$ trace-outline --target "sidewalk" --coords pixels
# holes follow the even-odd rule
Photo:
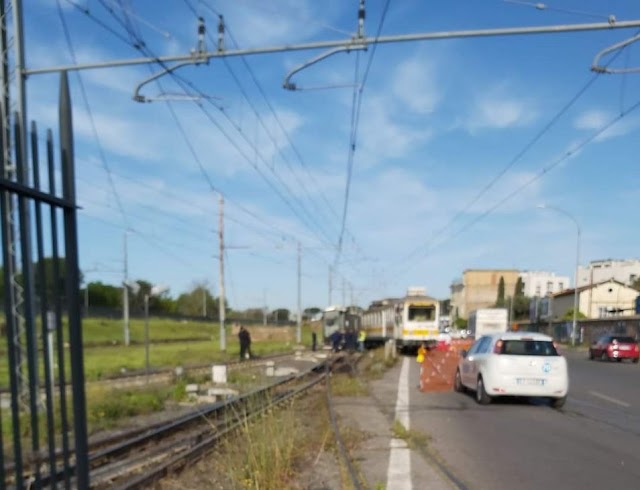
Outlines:
[[[365,397],[341,397],[335,399],[335,408],[339,418],[341,427],[351,427],[365,433],[368,437],[361,442],[358,449],[353,456],[367,484],[364,488],[393,490],[452,489],[450,482],[440,473],[438,469],[419,452],[409,449],[405,441],[395,436],[393,431],[394,421],[407,419],[409,427],[404,427],[411,433],[410,423],[412,400],[417,396],[425,396],[419,390],[420,367],[412,356],[404,357],[400,356],[396,366],[388,370],[381,379],[370,382],[370,395]],[[399,387],[403,382],[401,375],[403,363],[407,363],[408,402],[404,410],[399,402]],[[394,464],[388,464],[393,457]]]

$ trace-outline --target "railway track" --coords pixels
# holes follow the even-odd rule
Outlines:
[[[182,469],[187,463],[192,464],[214,447],[216,443],[250,419],[258,416],[266,410],[302,394],[323,380],[332,361],[327,360],[297,374],[286,377],[267,386],[228,400],[199,408],[171,423],[90,456],[92,468],[91,475],[92,489],[115,488],[125,490],[147,487],[159,479]]]
[[[99,489],[114,488],[128,489],[145,488],[161,478],[183,468],[187,463],[191,464],[209,451],[224,437],[250,419],[277,405],[284,403],[302,394],[324,380],[332,365],[343,361],[343,355],[322,361],[294,375],[283,377],[265,386],[229,399],[196,407],[191,411],[169,422],[164,422],[123,432],[91,442],[89,455],[91,488]],[[66,479],[74,487],[75,462],[72,454],[66,469],[62,468],[50,475],[45,465],[41,466],[41,483],[44,488],[56,485],[64,487]],[[273,360],[264,358],[254,363],[237,363],[244,367],[255,366],[257,362]]]

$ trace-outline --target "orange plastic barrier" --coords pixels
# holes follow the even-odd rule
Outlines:
[[[437,344],[435,349],[428,351],[421,365],[420,382],[420,391],[425,392],[436,392],[449,391],[453,389],[453,381],[461,350],[469,348],[472,342],[467,340],[454,340],[450,343],[440,342]]]

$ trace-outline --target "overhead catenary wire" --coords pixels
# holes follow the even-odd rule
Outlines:
[[[535,175],[514,189],[509,193],[486,210],[453,234],[432,247],[428,252],[432,252],[437,246],[441,246],[445,243],[457,237],[488,216],[500,206],[543,177],[549,172],[556,167],[577,153],[608,130],[615,126],[617,123],[640,107],[640,99],[627,109],[614,117],[608,122],[592,133],[578,144],[566,151],[562,156],[543,168]]]
[[[112,175],[148,190],[154,192],[163,197],[171,200],[179,202],[187,206],[200,211],[206,214],[211,212],[211,209],[207,208],[196,202],[187,199],[182,195],[163,188],[159,188],[148,183],[127,175],[113,171]],[[295,236],[283,231],[277,231],[272,228],[265,225],[263,218],[245,208],[240,210],[256,221],[255,225],[246,222],[227,214],[224,218],[237,224],[262,236],[279,237],[286,236],[293,239]],[[100,164],[96,163],[97,167],[102,168]],[[262,226],[266,229],[261,229],[257,226]]]
[[[170,216],[158,209],[137,202],[137,206],[147,209],[164,219],[173,221],[170,223],[159,223],[154,220],[153,225],[159,228],[178,233],[179,235],[186,234],[190,235],[194,238],[201,240],[208,234],[216,233],[216,230],[204,227],[198,227],[194,225],[188,225],[182,220],[176,217]],[[85,204],[91,204],[95,206],[106,207],[114,210],[114,206],[109,203],[89,198],[85,196],[80,196],[78,200],[80,206],[85,208]],[[149,217],[128,211],[128,218],[135,219],[142,221],[146,225]],[[84,180],[78,177],[79,182]],[[107,191],[102,191],[106,193]]]
[[[172,111],[174,114],[177,120],[177,114],[176,116],[175,111]],[[186,132],[185,134],[183,129],[184,136],[186,137]],[[137,44],[144,44],[141,42]],[[178,119],[178,123],[179,125],[179,121]],[[189,139],[187,138],[186,138],[187,140]],[[195,149],[194,152],[195,154]],[[191,147],[192,149],[192,146]],[[196,156],[197,158],[197,155]]]
[[[538,10],[545,11],[553,11],[563,13],[576,15],[593,18],[604,19],[614,22],[616,17],[612,14],[605,14],[573,9],[551,6],[542,2],[536,2],[521,0],[502,0],[503,3],[515,4],[518,5],[532,7]]]
[[[204,108],[200,101],[193,101],[197,106],[201,108],[210,121],[215,124],[225,137],[244,158],[249,164],[255,168],[265,181],[301,221],[305,224],[305,221],[291,203],[273,183],[266,176],[263,172],[259,170],[253,161],[242,151],[238,145],[222,128],[211,116]],[[168,100],[165,102],[171,107],[170,111],[173,117],[180,129],[180,131],[197,163],[206,180],[213,191],[222,194],[221,190],[216,188],[213,184],[209,176],[197,155],[173,108]],[[165,69],[168,69],[167,64],[159,60],[140,39],[139,42],[133,44],[134,48],[142,52],[148,56],[156,59],[157,63]],[[126,24],[109,7],[104,4],[104,0],[98,0],[107,9],[122,26],[126,31],[131,32]],[[169,73],[179,84],[185,80],[173,73]],[[313,233],[317,233],[314,227],[309,227],[307,223],[306,225]],[[240,135],[244,138],[247,136],[239,130]],[[251,146],[251,142],[247,141],[248,145]],[[129,41],[127,44],[132,45]],[[157,80],[160,87],[162,86]],[[228,117],[224,111],[222,112]]]
[[[278,114],[254,72],[246,57],[242,56],[240,58],[254,84],[257,88],[278,126],[283,134],[301,166],[306,172],[311,181],[319,191],[321,198],[328,209],[333,213],[335,217],[339,217],[336,211],[321,190],[314,176],[311,172],[300,151],[282,122]],[[224,28],[235,47],[239,49],[239,44],[236,40],[230,27],[225,23]],[[213,12],[214,14],[219,16],[221,23],[223,16],[206,2],[202,4]],[[231,70],[230,66],[225,59],[225,63],[228,69]],[[262,121],[260,121],[264,129],[269,132]],[[188,4],[190,4],[190,0],[183,0]]]
[[[128,45],[132,45],[127,39],[120,35],[108,26],[103,22],[99,21],[92,13],[87,10],[80,10],[90,19],[97,22],[100,25],[108,30],[111,34],[117,34],[117,38]],[[236,204],[242,211],[247,213],[251,215],[256,219],[261,220],[256,215],[248,210],[244,207],[240,205]],[[138,50],[142,50],[140,43],[136,43],[133,47]],[[281,235],[288,235],[288,233],[282,232]],[[227,195],[227,199],[233,204],[233,200],[229,200]],[[109,11],[114,15],[115,15],[110,9]],[[358,249],[357,244],[353,243]]]
[[[88,115],[93,136],[97,146],[100,159],[102,163],[115,200],[123,221],[126,225],[128,221],[121,199],[112,177],[110,165],[106,157],[97,129],[91,108],[81,75],[78,71],[77,76],[83,101]],[[60,0],[56,0],[57,8],[59,17],[62,27],[68,49],[73,63],[77,63],[75,52]]]
[[[431,236],[432,238],[413,250],[397,263],[400,264],[408,261],[415,257],[448,230],[474,205],[512,168],[539,142],[545,134],[549,132],[556,124],[582,97],[596,81],[600,77],[601,73],[594,73],[587,80],[578,90],[549,120],[525,145],[502,169],[465,204],[463,208],[459,211]],[[615,61],[622,51],[618,51],[609,61],[606,66]]]
[[[347,172],[344,195],[341,223],[337,247],[334,264],[338,264],[341,253],[346,225],[353,167],[357,141],[357,137],[363,93],[377,48],[377,44],[376,40],[380,37],[390,4],[390,0],[386,0],[381,16],[372,49],[371,53],[369,57],[361,83],[358,84],[359,58],[359,51],[356,55],[355,78],[352,102],[351,124],[350,137],[347,162]],[[362,22],[364,21],[364,2],[362,0],[361,7],[359,11],[359,17]]]

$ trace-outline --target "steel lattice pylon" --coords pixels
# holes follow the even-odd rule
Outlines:
[[[2,90],[2,97],[0,113],[5,130],[2,136],[2,174],[8,179],[17,180],[16,167],[13,157],[14,151],[14,139],[12,119],[11,114],[18,113],[18,105],[15,98],[17,78],[16,74],[14,50],[15,45],[13,5],[11,0],[0,0],[0,50],[2,57],[2,68],[0,75]],[[27,355],[24,344],[25,332],[24,304],[23,287],[19,280],[20,271],[18,265],[21,261],[16,239],[18,231],[16,216],[17,205],[15,196],[6,196],[6,203],[8,230],[10,236],[9,257],[8,263],[2,265],[8,269],[10,304],[13,318],[6,318],[7,322],[12,321],[12,340],[17,352],[17,358],[15,363],[12,367],[16,375],[19,387],[21,404],[26,408],[28,392],[28,383],[24,361]]]

